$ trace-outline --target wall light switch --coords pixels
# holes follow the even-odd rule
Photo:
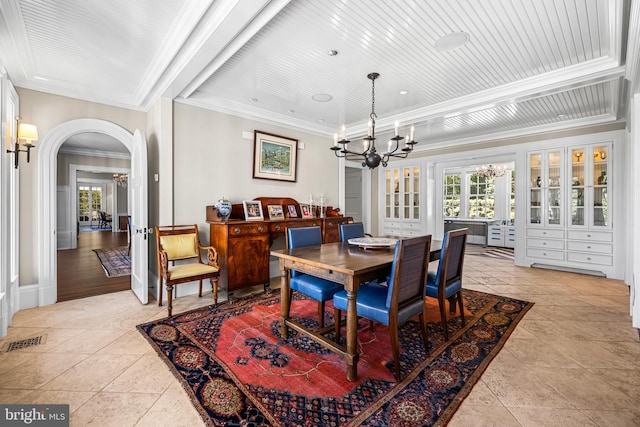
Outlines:
[[[298,148],[302,150],[303,149],[305,148],[305,144],[303,142],[299,142],[298,144]]]

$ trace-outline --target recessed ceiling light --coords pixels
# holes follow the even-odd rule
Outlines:
[[[328,51],[329,56],[336,56],[338,53],[338,51],[333,49]]]
[[[295,113],[295,110],[293,109],[288,109],[287,112],[290,113]]]
[[[248,99],[248,100],[253,103],[258,102],[258,99],[256,98],[252,98],[254,97]]]
[[[331,100],[332,100],[332,96],[328,94],[322,93],[318,93],[320,94],[314,94],[312,97],[313,100],[317,102],[327,102]]]
[[[469,35],[464,32],[455,32],[443,36],[435,42],[435,47],[437,51],[443,52],[450,51],[458,48],[464,45],[469,39]]]
[[[409,93],[408,90],[402,90],[398,93],[400,93],[400,95],[405,95]]]

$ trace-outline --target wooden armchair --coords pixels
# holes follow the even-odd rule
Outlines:
[[[199,280],[199,296],[202,297],[202,279],[209,279],[212,283],[214,299],[214,303],[217,303],[218,283],[220,268],[218,264],[218,254],[215,248],[211,246],[202,246],[199,241],[198,226],[196,224],[192,225],[155,226],[158,256],[159,290],[158,305],[162,306],[163,280],[166,286],[168,295],[168,316],[172,316],[172,293],[174,285]],[[207,264],[203,263],[200,251],[207,251]],[[183,262],[191,260],[188,264]],[[179,264],[175,265],[177,260]]]

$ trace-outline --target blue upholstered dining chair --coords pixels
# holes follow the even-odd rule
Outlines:
[[[358,222],[354,223],[350,223],[340,224],[340,235],[341,243],[353,238],[365,237],[364,226],[362,222]]]
[[[468,230],[467,228],[448,231],[445,235],[443,240],[437,272],[428,272],[426,287],[426,296],[438,299],[445,340],[448,340],[448,331],[445,307],[445,301],[449,300],[451,313],[455,313],[455,304],[457,300],[459,306],[462,325],[463,327],[465,323],[462,294],[462,274]]]
[[[291,291],[296,291],[318,301],[318,314],[319,328],[324,327],[325,302],[332,299],[335,293],[343,290],[343,286],[337,283],[297,271],[291,269],[290,274],[290,287]],[[322,244],[322,239],[321,228],[317,226],[308,227],[288,228],[286,235],[287,248],[296,248]]]
[[[365,318],[387,325],[390,333],[396,379],[400,382],[399,326],[418,314],[426,353],[428,354],[428,345],[425,312],[425,283],[428,266],[431,241],[431,235],[399,240],[396,244],[392,268],[391,278],[386,286],[369,283],[358,290],[356,300],[357,316]],[[347,295],[345,290],[334,294],[334,306],[336,310],[336,341],[340,342],[340,329],[338,320],[341,315],[341,311],[347,309]]]

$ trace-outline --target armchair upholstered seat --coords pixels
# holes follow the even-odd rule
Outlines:
[[[325,307],[325,302],[332,299],[334,294],[342,290],[342,285],[331,281],[293,270],[290,270],[290,287],[291,291],[297,291],[313,299],[318,301],[318,316],[319,328],[324,327]],[[322,239],[321,228],[317,226],[309,227],[288,228],[286,234],[287,248],[291,249],[301,247],[322,244]]]
[[[462,274],[468,229],[464,228],[447,232],[444,237],[437,271],[428,273],[426,285],[426,297],[438,298],[442,324],[444,331],[445,340],[448,340],[448,331],[445,308],[445,300],[449,299],[450,305],[450,312],[455,314],[455,304],[457,300],[459,306],[462,325],[464,327],[465,323],[462,295]]]
[[[220,268],[218,264],[218,255],[216,249],[211,246],[202,246],[199,241],[198,228],[196,224],[193,225],[155,226],[158,255],[159,283],[159,290],[158,305],[162,306],[163,286],[163,281],[167,289],[168,316],[172,315],[172,306],[173,288],[176,284],[199,281],[199,296],[202,297],[202,279],[209,279],[212,283],[214,299],[214,303],[217,303],[218,283]],[[201,256],[201,251],[207,251],[207,264],[203,263]]]
[[[387,287],[372,282],[360,287],[357,293],[356,300],[357,316],[372,320],[389,326],[396,378],[400,382],[400,373],[399,330],[400,325],[417,315],[419,316],[420,326],[426,354],[428,354],[428,346],[425,311],[426,307],[424,303],[425,293],[424,281],[426,280],[431,241],[431,235],[400,240],[396,243],[391,276]],[[342,311],[347,309],[347,294],[345,290],[334,294],[334,306],[336,310],[336,319],[339,319]],[[336,341],[340,341],[340,324],[336,321]]]

